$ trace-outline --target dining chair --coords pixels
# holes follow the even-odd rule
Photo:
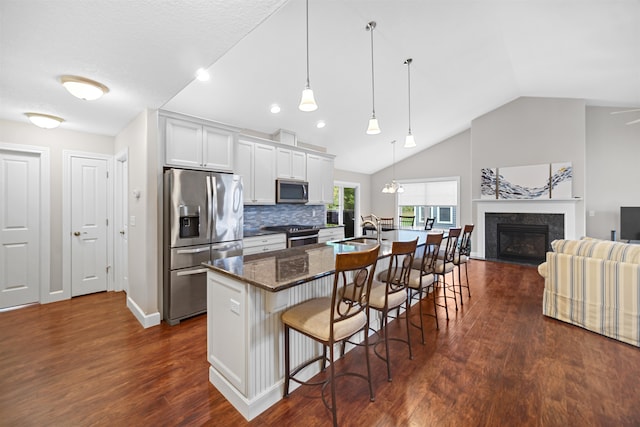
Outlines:
[[[436,280],[435,269],[436,263],[438,259],[438,255],[443,238],[443,233],[434,234],[428,234],[426,240],[423,250],[422,256],[414,259],[407,290],[409,302],[409,307],[417,295],[419,312],[420,324],[418,325],[411,323],[413,326],[418,327],[421,331],[422,344],[425,344],[423,315],[427,315],[435,317],[436,325],[436,329],[439,329],[437,313],[437,307],[433,284]],[[431,291],[434,313],[423,313],[422,301],[423,297],[427,297]]]
[[[433,226],[435,222],[435,218],[427,218],[425,222],[425,230],[432,230]]]
[[[374,397],[369,356],[369,351],[365,351],[366,375],[352,370],[336,374],[334,346],[360,332],[363,333],[365,347],[369,344],[368,337],[369,323],[368,306],[379,249],[379,244],[368,250],[336,254],[335,271],[331,296],[311,299],[294,306],[283,312],[281,317],[284,327],[285,377],[284,386],[284,397],[288,397],[291,380],[302,385],[321,385],[321,396],[324,404],[332,413],[333,426],[337,426],[336,377],[346,375],[354,376],[368,381],[370,401],[374,401]],[[290,337],[291,329],[322,344],[322,354],[302,362],[292,369],[290,365]],[[303,369],[316,362],[321,362],[322,371],[326,371],[326,363],[329,362],[329,377],[322,380],[303,380],[296,377]],[[330,386],[331,404],[326,401],[325,392],[326,386]],[[327,358],[327,348],[330,354]]]
[[[415,220],[415,216],[401,215],[399,217],[400,226],[403,227],[413,227]]]
[[[410,307],[407,303],[407,289],[410,278],[410,274],[417,245],[418,237],[411,241],[393,241],[388,268],[378,274],[372,285],[369,301],[370,317],[372,309],[381,315],[381,326],[378,332],[380,340],[373,344],[374,352],[381,360],[386,361],[388,381],[392,381],[390,364],[389,341],[392,340],[407,343],[409,352],[409,358],[413,359],[410,337],[409,317],[410,313]],[[402,308],[403,305],[405,310],[405,319],[406,339],[389,336],[388,326],[391,310]],[[385,352],[383,356],[378,350],[378,344],[385,344]],[[395,320],[400,316],[396,315]]]
[[[380,217],[379,219],[379,223],[380,231],[389,231],[394,229],[395,227],[394,222],[394,218],[390,217]]]
[[[470,291],[467,264],[470,257],[471,247],[471,236],[474,229],[474,224],[469,225],[465,225],[462,232],[462,235],[458,249],[454,257],[454,264],[457,268],[458,272],[458,278],[460,299],[461,305],[463,305],[462,296],[462,287],[466,287],[468,291],[468,297],[471,298]],[[466,284],[463,285],[461,278],[461,265],[465,266]]]

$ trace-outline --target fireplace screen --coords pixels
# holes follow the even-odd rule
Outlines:
[[[497,245],[498,259],[510,260],[535,263],[544,262],[549,245],[549,231],[547,225],[515,224],[499,224],[497,226]]]

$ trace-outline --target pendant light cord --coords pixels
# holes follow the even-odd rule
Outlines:
[[[309,7],[308,9],[309,0],[306,0],[306,63],[307,73],[306,88],[310,88],[309,65]]]
[[[371,63],[372,85],[372,116],[375,117],[375,93],[374,72],[374,51],[373,32],[375,28],[376,24],[375,22],[370,22],[367,27],[371,33]]]
[[[411,82],[410,71],[410,67],[412,60],[413,59],[409,58],[404,62],[407,64],[408,68],[408,104],[409,124],[409,134],[411,134]]]

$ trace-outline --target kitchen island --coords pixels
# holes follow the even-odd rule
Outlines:
[[[376,238],[356,238],[349,240],[308,245],[259,254],[218,259],[204,265],[208,267],[207,280],[207,356],[210,364],[209,380],[232,404],[249,421],[281,399],[284,373],[283,352],[283,328],[280,318],[281,312],[289,307],[309,299],[330,295],[332,291],[336,255],[340,253],[353,252],[371,248],[377,244]],[[427,231],[405,230],[395,230],[384,234],[386,239],[381,241],[377,272],[387,267],[391,248],[391,242],[395,240],[409,241],[418,237],[418,245],[424,245]],[[299,334],[291,336],[291,364],[295,365],[321,352],[321,345]],[[305,373],[308,379],[319,372],[319,366],[314,365]]]

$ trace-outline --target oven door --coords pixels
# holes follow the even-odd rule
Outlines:
[[[287,243],[288,248],[318,243],[318,234],[298,236],[292,235],[288,236]]]

